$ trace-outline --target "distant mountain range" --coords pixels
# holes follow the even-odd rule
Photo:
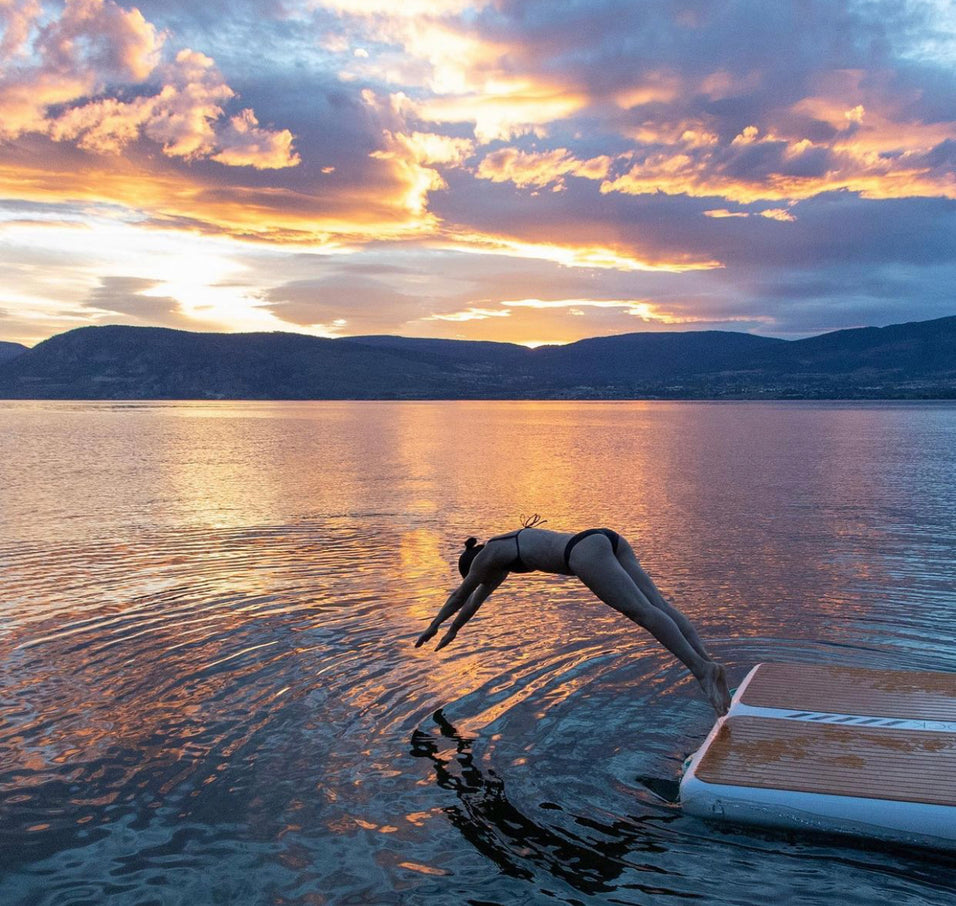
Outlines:
[[[12,343],[0,343],[0,398],[115,399],[424,399],[463,398],[620,399],[643,398],[692,399],[769,399],[956,398],[956,317],[882,327],[843,330],[792,341],[721,331],[625,334],[531,349],[516,344],[376,336],[329,340],[293,333],[212,334],[143,327],[83,327],[53,337],[31,349]]]

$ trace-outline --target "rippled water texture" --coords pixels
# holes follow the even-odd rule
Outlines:
[[[559,531],[607,524],[624,532],[664,591],[695,621],[736,682],[761,659],[956,671],[956,407],[951,405],[444,403],[184,404],[0,403],[0,614],[0,901],[4,904],[643,903],[950,903],[956,891],[956,858],[825,838],[721,828],[684,816],[673,802],[682,759],[702,742],[713,718],[686,671],[635,628],[592,599],[577,581],[537,575],[512,577],[452,644],[440,654],[411,644],[455,584],[454,564],[463,538],[511,529],[523,513],[539,512]]]

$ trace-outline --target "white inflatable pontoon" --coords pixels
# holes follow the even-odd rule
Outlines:
[[[781,828],[844,833],[937,848],[956,849],[956,674],[761,663],[748,674],[734,695],[729,713],[719,719],[699,750],[687,761],[680,786],[681,804],[687,813],[704,818]]]

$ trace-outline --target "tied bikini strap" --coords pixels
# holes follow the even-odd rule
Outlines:
[[[513,535],[516,546],[516,556],[512,565],[513,571],[526,572],[532,571],[532,568],[526,566],[521,556],[520,543],[520,533],[526,529],[535,527],[542,524],[547,521],[542,519],[540,515],[535,513],[529,516],[521,516],[522,528],[517,530]]]

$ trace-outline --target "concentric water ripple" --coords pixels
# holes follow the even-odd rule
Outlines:
[[[714,827],[682,815],[674,800],[682,761],[702,740],[713,719],[687,672],[648,638],[592,599],[576,581],[532,575],[508,581],[450,647],[437,654],[411,645],[454,584],[454,561],[462,537],[505,529],[524,511],[543,510],[556,528],[608,523],[624,528],[667,593],[692,617],[735,681],[759,660],[956,670],[956,409],[949,407],[626,406],[473,404],[466,459],[443,429],[450,404],[302,405],[188,404],[130,408],[7,405],[0,463],[0,499],[21,515],[0,525],[3,589],[0,641],[0,902],[13,904],[376,903],[549,903],[765,902],[942,903],[956,893],[952,857],[835,840]],[[291,450],[280,471],[251,480],[249,462],[263,446]],[[96,462],[85,461],[75,430],[97,428]],[[104,456],[128,464],[125,490],[100,465]],[[41,433],[43,452],[66,451],[33,471]],[[528,451],[528,433],[545,429],[550,443]]]

